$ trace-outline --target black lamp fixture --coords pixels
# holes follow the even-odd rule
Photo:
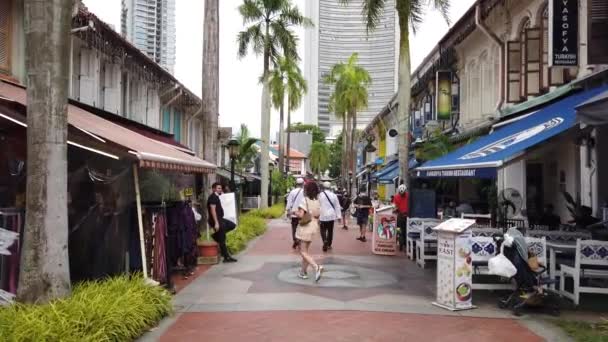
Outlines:
[[[231,163],[230,182],[230,187],[232,191],[236,191],[235,174],[235,161],[238,156],[240,144],[238,140],[234,139],[231,139],[227,144],[227,146],[229,150],[229,155]]]
[[[232,139],[228,141],[227,146],[229,150],[229,155],[231,159],[234,159],[238,156],[240,144],[238,140],[234,139]]]
[[[374,137],[370,135],[366,138],[367,140],[367,144],[364,148],[365,152],[370,153],[372,153],[376,151],[378,149],[371,143],[374,141]]]

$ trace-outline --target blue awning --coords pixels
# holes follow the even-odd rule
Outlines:
[[[380,177],[386,173],[390,172],[394,167],[398,167],[398,160],[393,160],[391,161],[381,169],[373,174],[373,178],[377,178]]]
[[[576,112],[575,107],[606,90],[608,85],[574,94],[547,106],[528,116],[498,129],[494,132],[456,150],[440,158],[427,162],[417,169],[415,174],[419,177],[455,177],[496,178],[496,170],[510,160],[519,156],[526,150],[573,127],[576,122]]]
[[[399,177],[399,165],[398,160],[392,160],[383,168],[374,174],[374,179],[376,179],[378,183],[383,184],[392,184],[395,178]],[[417,162],[415,158],[411,158],[409,161],[409,168],[412,169],[417,166]]]

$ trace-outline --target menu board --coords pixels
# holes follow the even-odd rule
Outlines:
[[[455,240],[455,262],[454,266],[455,280],[453,289],[455,298],[455,309],[469,309],[472,305],[472,274],[473,270],[472,265],[471,246],[470,248],[471,230],[457,236]]]
[[[397,216],[390,210],[385,210],[386,208],[382,210],[376,210],[374,217],[372,243],[372,253],[380,255],[396,255],[397,249]]]
[[[475,307],[472,304],[472,271],[471,240],[472,234],[471,230],[467,230],[461,233],[456,233],[444,230],[438,230],[438,235],[437,254],[438,258],[437,265],[437,289],[435,305],[453,311],[471,309]]]

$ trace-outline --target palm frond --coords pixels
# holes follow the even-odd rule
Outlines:
[[[314,24],[311,19],[308,18],[303,15],[297,6],[292,6],[288,1],[282,9],[278,19],[290,25],[301,26],[307,28],[314,27]]]
[[[257,55],[263,54],[264,40],[264,36],[262,32],[261,24],[257,24],[249,27],[244,31],[239,32],[237,36],[238,52],[239,59],[246,56],[249,48],[251,45],[253,52]]]
[[[264,13],[259,5],[259,2],[254,0],[243,0],[243,4],[238,7],[239,14],[240,13],[243,20],[244,25],[254,22],[258,22],[264,19]]]
[[[299,60],[299,56],[297,50],[298,40],[297,36],[293,30],[291,30],[286,22],[282,20],[273,21],[269,24],[272,32],[272,38],[273,44],[278,49],[282,50],[282,55],[287,58],[294,60]]]
[[[450,25],[451,21],[449,16],[450,12],[450,0],[433,0],[433,6],[442,16],[448,25]]]

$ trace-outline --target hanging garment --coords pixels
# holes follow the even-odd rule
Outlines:
[[[166,256],[166,220],[163,214],[157,214],[154,219],[154,254],[153,275],[155,280],[161,283],[165,283],[167,279]]]

